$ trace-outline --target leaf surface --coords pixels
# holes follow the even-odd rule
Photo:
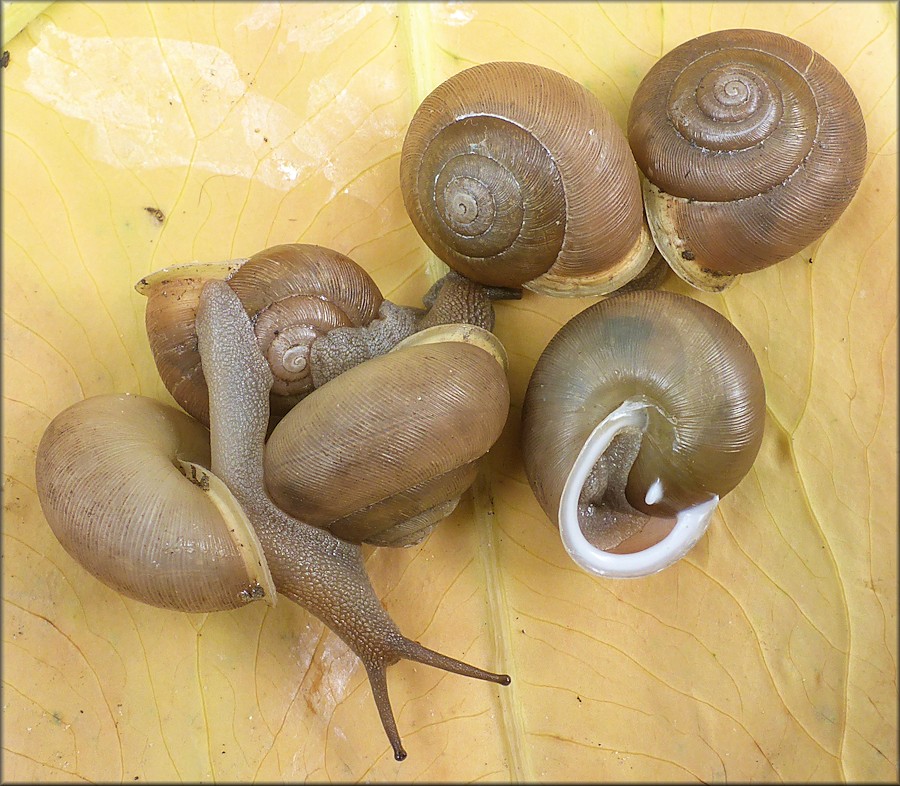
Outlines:
[[[579,780],[897,780],[897,193],[896,8],[889,4],[492,4],[89,4],[59,3],[45,9],[11,42],[3,78],[4,266],[3,778],[7,780]],[[530,491],[517,448],[521,403],[533,365],[553,333],[591,300],[552,301],[533,294],[498,306],[497,332],[510,353],[511,417],[472,493],[423,546],[370,552],[367,564],[378,594],[404,633],[434,648],[514,676],[506,690],[403,662],[389,671],[392,700],[409,757],[400,765],[390,755],[363,672],[343,642],[290,602],[204,616],[167,612],[121,598],[77,566],[51,535],[35,497],[34,452],[48,421],[72,402],[104,392],[133,392],[172,402],[156,375],[143,327],[144,300],[132,285],[155,269],[184,261],[231,259],[283,242],[315,242],[348,254],[368,270],[390,300],[417,304],[440,268],[409,223],[398,189],[399,152],[409,118],[429,90],[466,66],[491,60],[523,60],[554,68],[587,85],[623,127],[632,95],[649,66],[678,43],[711,30],[743,25],[791,34],[829,58],[851,83],[866,116],[870,156],[858,195],[834,228],[794,259],[747,277],[722,296],[702,295],[671,279],[666,287],[697,297],[728,316],[752,344],[764,374],[768,403],[766,437],[754,469],[724,501],[709,533],[684,561],[651,579],[603,582],[576,569]]]

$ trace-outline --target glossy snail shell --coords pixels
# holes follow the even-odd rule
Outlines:
[[[487,452],[501,434],[508,413],[509,391],[505,371],[495,354],[473,342],[493,339],[491,334],[468,325],[465,330],[478,336],[464,344],[456,326],[448,326],[451,340],[425,344],[419,333],[407,344],[343,373],[340,378],[307,396],[276,426],[266,445],[264,476],[270,497],[284,510],[347,541],[398,546],[415,544],[454,509],[460,497],[476,478],[476,461]],[[431,328],[440,335],[444,328]]]
[[[523,407],[522,447],[527,477],[546,515],[560,526],[568,551],[580,564],[603,575],[645,575],[680,557],[692,543],[674,543],[664,536],[682,513],[704,506],[728,493],[750,469],[761,444],[765,411],[764,386],[754,354],[738,331],[714,310],[694,300],[669,292],[638,291],[615,295],[582,311],[560,329],[538,360],[528,386]],[[566,490],[575,467],[590,441],[605,435],[610,446],[587,466],[574,489]],[[615,550],[638,553],[655,549],[668,552],[662,563],[654,556],[640,572],[630,573],[632,554],[609,555]],[[568,494],[577,501],[577,520],[572,519],[573,506],[563,498]],[[687,524],[672,532],[679,538]],[[703,528],[690,534],[695,542]],[[602,426],[612,417],[614,426]],[[572,533],[580,544],[572,546]]]
[[[400,179],[405,206],[414,226],[432,251],[453,269],[474,280],[491,285],[519,286],[554,295],[587,295],[611,292],[640,273],[654,249],[643,217],[638,171],[623,134],[600,102],[577,82],[555,71],[528,63],[494,62],[469,68],[441,84],[424,100],[411,121],[401,152]]]
[[[201,367],[194,322],[202,284],[211,278],[226,278],[252,319],[259,344],[275,377],[270,399],[273,416],[280,417],[313,388],[309,357],[311,343],[335,328],[367,325],[377,318],[383,298],[376,284],[360,266],[335,250],[308,244],[283,244],[266,249],[248,259],[214,265],[196,263],[168,268],[141,280],[136,289],[148,297],[145,320],[152,353],[162,380],[175,399],[187,412],[208,426],[208,391]]]
[[[831,63],[804,44],[783,35],[757,30],[725,30],[704,35],[676,47],[653,66],[636,91],[629,115],[628,138],[644,176],[644,199],[653,238],[672,268],[689,283],[712,292],[726,288],[735,275],[764,268],[792,255],[820,236],[839,218],[859,187],[866,158],[866,131],[861,109],[849,85]]]
[[[103,395],[77,402],[52,420],[39,445],[36,464],[37,492],[50,528],[69,554],[100,580],[125,595],[156,606],[192,612],[230,609],[261,597],[274,604],[275,590],[260,543],[251,524],[226,485],[209,471],[209,432],[181,412],[145,397],[126,395]]]

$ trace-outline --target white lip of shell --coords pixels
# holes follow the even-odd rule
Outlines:
[[[631,400],[624,403],[610,414],[594,429],[582,448],[567,478],[560,501],[558,519],[563,544],[570,557],[581,567],[590,573],[609,578],[639,578],[661,571],[683,557],[700,539],[708,527],[719,500],[718,496],[678,513],[675,526],[665,538],[648,548],[630,554],[617,554],[597,548],[585,538],[578,521],[578,502],[581,491],[592,468],[616,435],[624,428],[646,429],[648,421],[646,404]]]

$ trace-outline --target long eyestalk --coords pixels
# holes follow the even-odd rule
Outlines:
[[[294,519],[274,505],[265,492],[263,480],[263,449],[269,414],[269,393],[273,377],[260,351],[249,320],[235,293],[222,281],[208,281],[202,291],[196,321],[203,370],[209,389],[212,472],[224,481],[245,510],[261,541],[277,591],[310,611],[346,642],[365,665],[381,720],[397,760],[406,758],[387,692],[386,668],[404,658],[462,675],[506,685],[510,676],[488,672],[428,649],[401,634],[376,597],[366,574],[359,546],[338,539],[326,531]]]

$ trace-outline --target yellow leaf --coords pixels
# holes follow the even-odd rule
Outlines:
[[[3,75],[4,375],[4,780],[820,780],[897,780],[897,310],[896,7],[890,4],[723,3],[451,4],[58,3],[44,10],[7,45],[11,59]],[[392,700],[410,758],[394,762],[361,668],[343,643],[293,603],[207,615],[170,613],[127,600],[103,586],[72,561],[51,535],[36,500],[35,448],[50,418],[78,399],[105,392],[138,392],[172,402],[157,377],[143,328],[144,299],[131,288],[145,274],[173,263],[233,259],[280,242],[316,242],[350,255],[370,272],[390,300],[415,305],[440,269],[408,221],[398,188],[399,150],[413,110],[436,84],[467,66],[492,60],[525,60],[559,70],[588,86],[624,126],[631,97],[649,66],[676,44],[710,30],[744,26],[787,32],[827,56],[849,80],[866,116],[870,157],[859,193],[833,230],[793,259],[745,278],[722,296],[692,294],[726,314],[750,341],[763,369],[769,404],[765,441],[755,469],[724,502],[707,536],[685,561],[649,579],[601,581],[577,570],[529,490],[517,448],[521,400],[535,361],[557,328],[591,301],[551,301],[528,292],[521,302],[498,304],[497,332],[510,353],[511,419],[472,495],[420,548],[372,551],[367,563],[378,594],[404,633],[435,649],[514,676],[506,690],[403,662],[389,671]]]

